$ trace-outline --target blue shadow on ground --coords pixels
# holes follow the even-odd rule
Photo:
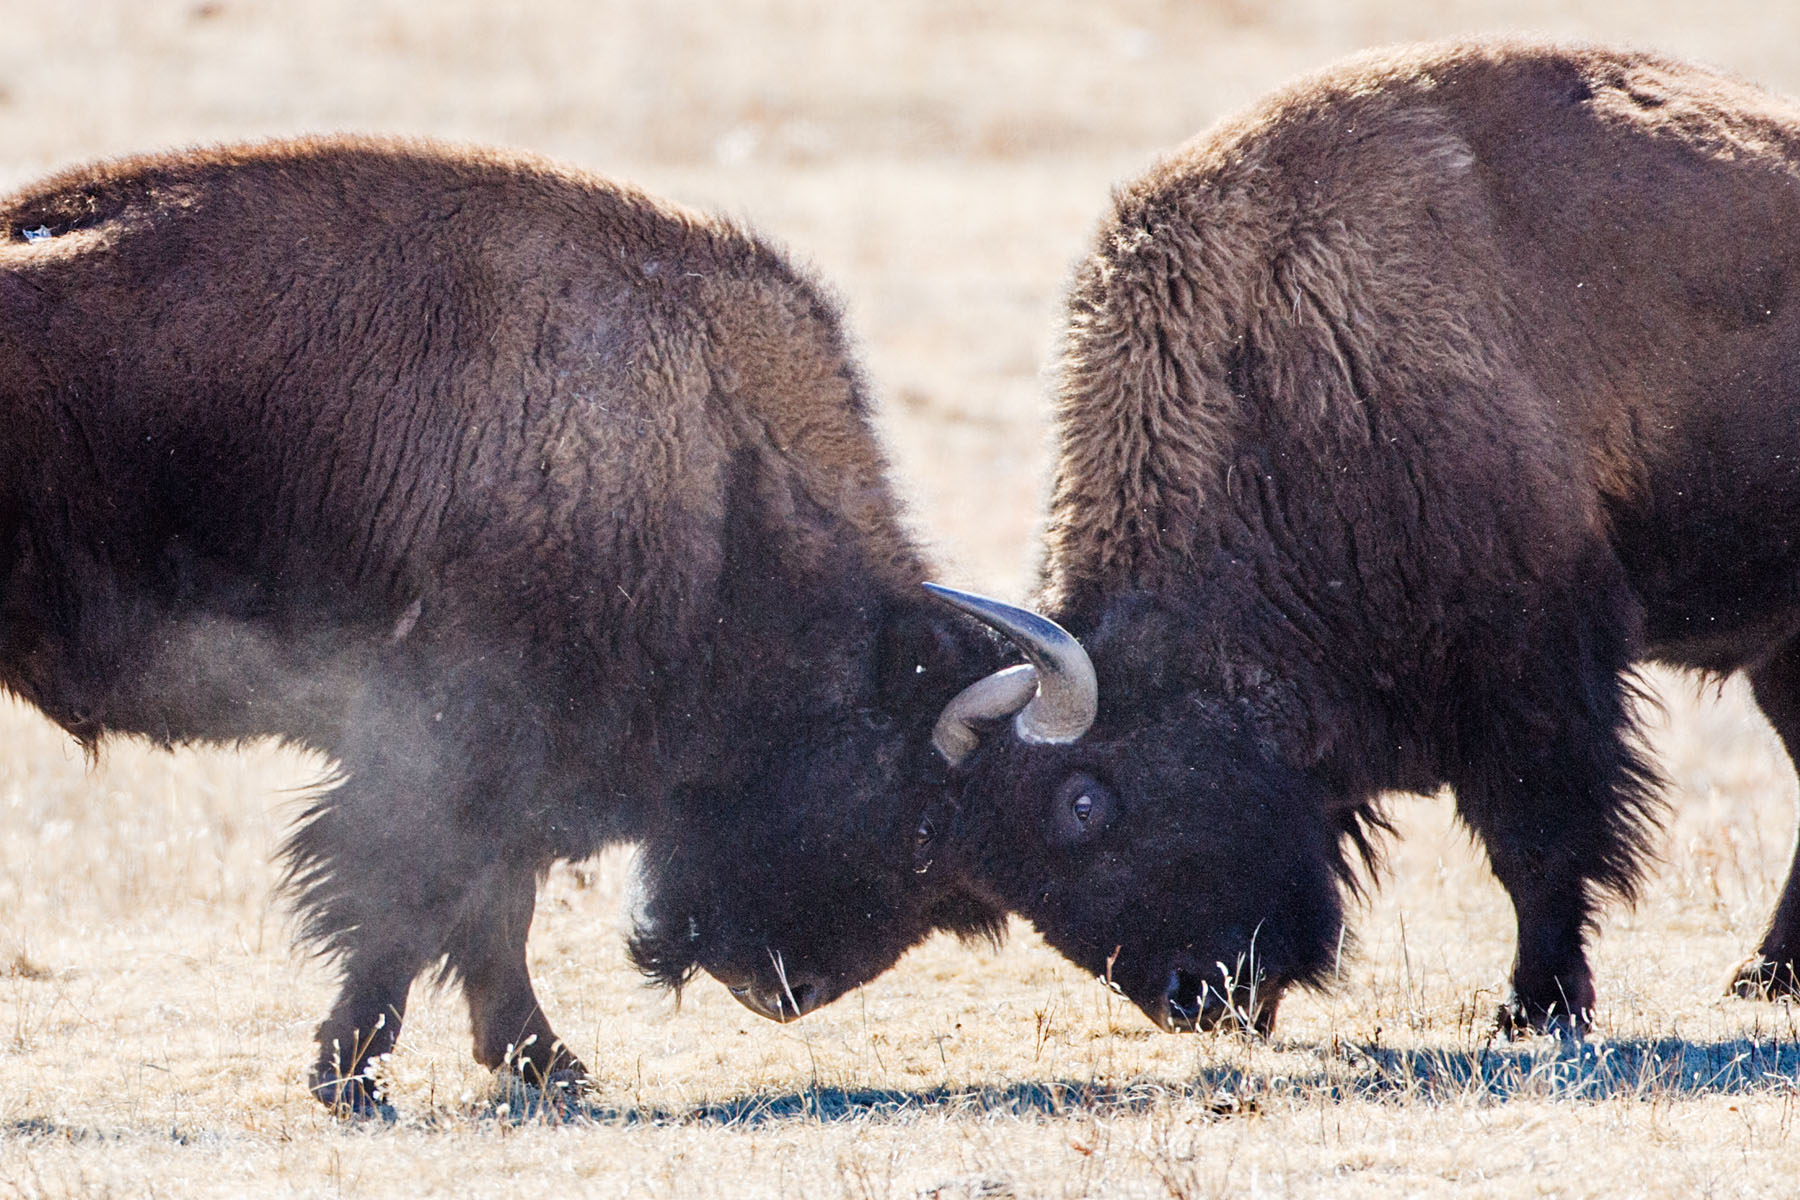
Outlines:
[[[1695,1042],[1673,1037],[1569,1044],[1553,1041],[1405,1050],[1350,1044],[1316,1051],[1316,1069],[1270,1074],[1228,1066],[1203,1069],[1185,1080],[1107,1082],[1066,1080],[1028,1081],[982,1087],[889,1088],[820,1086],[789,1092],[755,1093],[683,1108],[586,1102],[545,1105],[532,1090],[514,1086],[510,1103],[496,1103],[486,1113],[498,1120],[559,1120],[613,1124],[695,1124],[745,1128],[795,1119],[828,1123],[933,1116],[1120,1115],[1172,1104],[1198,1106],[1220,1117],[1256,1112],[1266,1102],[1361,1100],[1386,1103],[1508,1102],[1517,1099],[1589,1101],[1800,1092],[1800,1042],[1771,1038]]]
[[[1405,1050],[1347,1047],[1352,1073],[1334,1084],[1333,1096],[1439,1101],[1476,1095],[1502,1101],[1520,1097],[1579,1100],[1730,1095],[1800,1089],[1800,1042],[1771,1038],[1695,1042],[1675,1037],[1582,1043],[1555,1047],[1493,1045],[1473,1048]]]
[[[619,1103],[596,1099],[550,1101],[518,1081],[496,1083],[496,1098],[459,1118],[508,1124],[698,1125],[741,1129],[793,1121],[828,1123],[993,1115],[1058,1117],[1126,1115],[1171,1105],[1198,1108],[1221,1118],[1254,1113],[1267,1104],[1361,1101],[1398,1104],[1503,1103],[1523,1099],[1580,1102],[1800,1093],[1800,1040],[1771,1037],[1704,1042],[1671,1037],[1564,1044],[1551,1040],[1403,1050],[1349,1043],[1313,1049],[1309,1068],[1273,1074],[1226,1065],[1204,1068],[1184,1080],[1046,1080],[968,1087],[901,1088],[816,1086],[794,1091],[754,1093],[682,1107]],[[124,1132],[71,1126],[37,1117],[0,1123],[0,1144],[12,1140],[114,1141]],[[405,1127],[438,1126],[447,1113],[398,1119]],[[351,1127],[396,1122],[391,1109],[369,1122],[350,1122]],[[183,1144],[209,1137],[176,1130],[170,1135]]]

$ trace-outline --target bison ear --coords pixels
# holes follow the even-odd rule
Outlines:
[[[894,601],[885,610],[880,631],[876,672],[877,703],[890,711],[902,713],[925,712],[934,718],[945,702],[971,680],[987,674],[999,664],[1000,648],[984,631],[953,613],[933,603]]]

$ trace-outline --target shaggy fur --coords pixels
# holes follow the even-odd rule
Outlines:
[[[1599,903],[1637,888],[1659,811],[1655,774],[1635,739],[1630,668],[1644,659],[1751,676],[1759,702],[1791,749],[1800,749],[1800,302],[1800,107],[1739,82],[1649,54],[1497,42],[1409,49],[1358,59],[1293,87],[1199,139],[1120,192],[1072,286],[1058,397],[1060,441],[1040,606],[1086,642],[1102,679],[1099,723],[1073,747],[1026,746],[996,734],[966,765],[945,872],[1028,918],[1077,962],[1114,980],[1158,1021],[1181,1025],[1234,1010],[1266,1025],[1285,985],[1317,981],[1336,955],[1346,850],[1368,851],[1382,792],[1450,789],[1518,912],[1519,946],[1506,1020],[1583,1026],[1595,999],[1583,943]],[[1793,877],[1744,986],[1792,992],[1800,949],[1800,900]],[[1069,779],[1105,801],[1075,844],[1065,837]]]
[[[942,919],[973,928],[996,918],[971,900],[930,915],[898,886],[911,878],[904,850],[886,868],[861,842],[902,836],[863,815],[904,799],[900,764],[926,760],[930,722],[967,668],[970,638],[918,595],[924,565],[898,522],[862,383],[830,303],[778,255],[743,230],[529,158],[410,144],[339,140],[258,145],[112,163],[56,176],[0,205],[0,681],[88,744],[116,732],[173,742],[275,735],[327,752],[339,768],[288,842],[289,883],[307,938],[343,966],[343,992],[321,1027],[314,1083],[327,1103],[372,1104],[366,1064],[393,1046],[411,980],[434,965],[465,988],[479,1061],[547,1077],[581,1071],[539,1010],[524,963],[537,879],[549,865],[624,839],[646,843],[645,964],[671,982],[743,945],[780,951],[792,892],[851,894],[844,932],[881,918],[882,936],[860,939],[859,970],[878,971]],[[741,849],[779,832],[805,870],[782,877],[741,864]]]

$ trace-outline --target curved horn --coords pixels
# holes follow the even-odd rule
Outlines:
[[[974,722],[1000,719],[1020,712],[1038,694],[1038,671],[1031,664],[1021,664],[989,675],[968,686],[950,701],[941,714],[933,730],[933,744],[943,758],[952,766],[960,765],[979,745],[979,736],[972,727]]]
[[[930,593],[1002,633],[1024,653],[1031,665],[1003,670],[965,689],[945,708],[933,737],[940,751],[953,766],[974,749],[975,736],[968,722],[977,719],[993,719],[1017,711],[1013,729],[1023,742],[1060,745],[1078,740],[1094,722],[1098,706],[1097,680],[1090,657],[1071,634],[1040,614],[993,599],[927,582],[923,585]]]

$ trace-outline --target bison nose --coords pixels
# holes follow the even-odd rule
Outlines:
[[[729,988],[731,995],[747,1008],[766,1018],[784,1023],[794,1020],[821,1006],[826,996],[825,988],[814,981],[790,977],[784,981],[768,986],[751,985],[733,986]]]

